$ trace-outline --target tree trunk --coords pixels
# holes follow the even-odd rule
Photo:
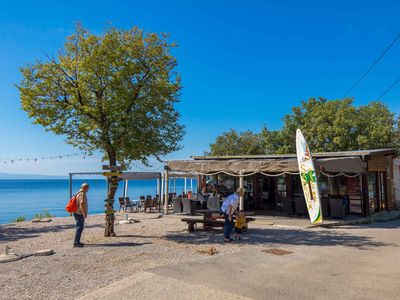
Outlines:
[[[112,177],[108,177],[108,184],[107,199],[114,199],[118,186],[118,176],[110,176]],[[113,171],[113,167],[115,167],[117,163],[115,151],[111,151],[108,153],[110,166],[112,173]]]
[[[118,183],[119,179],[118,176],[109,176],[107,180],[108,184],[107,193],[107,198],[105,201],[105,236],[115,236],[114,229],[114,223],[115,219],[114,212],[114,200],[116,192],[118,188]],[[114,151],[109,151],[108,153],[110,165],[110,171],[115,173],[116,159],[116,155]]]

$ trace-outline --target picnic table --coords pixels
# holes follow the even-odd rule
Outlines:
[[[206,230],[210,228],[217,227],[224,227],[225,221],[224,217],[221,211],[219,210],[210,210],[203,209],[199,210],[196,210],[195,213],[200,215],[204,215],[202,219],[198,218],[182,218],[181,222],[186,222],[188,225],[188,230],[189,232],[193,232],[196,224],[198,223],[202,223],[203,225],[203,230]],[[248,223],[255,220],[255,218],[246,216],[246,222]],[[235,215],[232,217],[235,218]]]

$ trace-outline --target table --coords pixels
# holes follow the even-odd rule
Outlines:
[[[194,225],[198,223],[202,223],[203,225],[203,229],[206,230],[207,228],[218,227],[224,227],[225,221],[221,211],[219,210],[206,210],[202,209],[200,210],[196,210],[195,213],[201,214],[203,215],[203,219],[195,218],[182,218],[181,221],[186,222],[188,225],[188,231],[193,233],[194,229]],[[253,217],[246,217],[246,219],[247,223],[251,221],[253,221],[256,219]],[[218,216],[213,218],[213,214],[218,214]],[[235,218],[235,216],[232,217]]]
[[[129,201],[132,203],[140,203],[138,204],[140,205],[135,207],[137,208],[142,207],[145,202],[145,200],[137,199],[133,199]],[[134,212],[134,208],[135,208],[134,206],[130,206],[129,208],[129,212],[132,213]],[[137,210],[136,211],[137,213]]]
[[[203,216],[203,220],[205,221],[209,220],[213,220],[212,214],[219,214],[218,218],[216,219],[221,218],[222,214],[223,213],[219,210],[213,210],[201,209],[194,212],[197,214],[202,214]]]

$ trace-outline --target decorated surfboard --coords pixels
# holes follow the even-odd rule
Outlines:
[[[296,145],[298,165],[306,204],[309,214],[310,219],[312,224],[322,223],[323,219],[321,211],[321,204],[319,191],[317,177],[315,169],[310,150],[306,141],[300,129],[297,129],[296,136]]]

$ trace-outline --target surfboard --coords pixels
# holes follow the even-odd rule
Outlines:
[[[314,224],[323,223],[323,218],[321,208],[321,198],[319,193],[317,176],[312,158],[311,152],[305,139],[300,129],[297,129],[296,136],[296,148],[298,164],[302,185],[305,198],[306,204],[308,210],[311,223]]]

